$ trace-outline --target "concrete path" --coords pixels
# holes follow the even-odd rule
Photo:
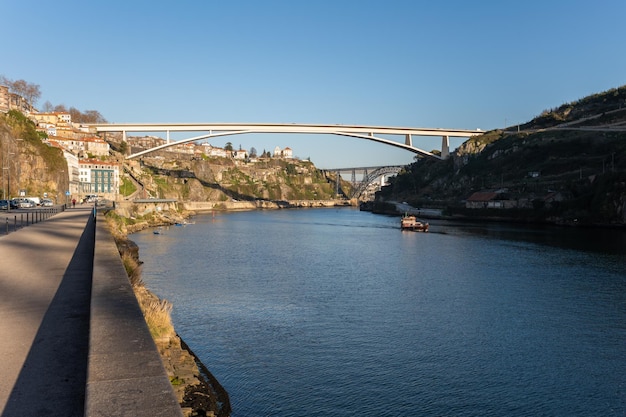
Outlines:
[[[88,355],[91,281],[93,268],[94,228],[92,212],[89,207],[62,212],[41,223],[33,224],[6,235],[0,235],[0,408],[2,417],[23,416],[83,416],[84,405]]]

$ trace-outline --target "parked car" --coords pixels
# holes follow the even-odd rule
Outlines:
[[[25,198],[35,203],[36,207],[37,206],[41,205],[41,199],[38,197],[30,196],[25,197]]]
[[[54,205],[53,201],[50,199],[45,198],[41,200],[41,206],[44,207],[50,207]]]
[[[11,200],[17,204],[19,208],[31,208],[36,207],[36,204],[31,200],[24,198],[13,198],[15,199]]]
[[[17,203],[16,205],[12,200],[0,200],[0,210],[15,209],[19,208],[18,207]]]

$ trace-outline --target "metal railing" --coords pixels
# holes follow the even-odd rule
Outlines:
[[[7,235],[11,232],[14,232],[20,229],[46,220],[58,213],[64,211],[65,205],[55,206],[55,207],[31,209],[27,211],[13,212],[4,213],[5,217],[3,228],[0,226],[3,234]],[[0,214],[1,219],[2,214]]]

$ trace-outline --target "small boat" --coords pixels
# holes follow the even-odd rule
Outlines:
[[[160,228],[156,229],[154,229],[153,232],[153,234],[160,234],[162,233],[162,229]]]
[[[401,230],[407,230],[427,232],[429,227],[429,223],[424,223],[418,220],[417,220],[416,216],[412,215],[405,214],[401,219]]]

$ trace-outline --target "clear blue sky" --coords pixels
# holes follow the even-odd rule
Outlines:
[[[255,122],[318,123],[459,128],[486,130],[528,121],[547,109],[626,84],[626,0],[578,1],[574,0],[480,1],[364,0],[166,1],[128,0],[31,2],[0,0],[4,40],[0,45],[0,74],[12,80],[22,79],[40,86],[42,96],[37,104],[50,103],[100,112],[109,122]],[[237,147],[273,150],[274,146],[291,147],[299,158],[310,158],[320,168],[411,163],[412,153],[373,142],[332,136],[282,135],[242,135],[216,139],[213,145],[222,147],[228,139]],[[439,139],[414,144],[428,150],[440,147]]]

